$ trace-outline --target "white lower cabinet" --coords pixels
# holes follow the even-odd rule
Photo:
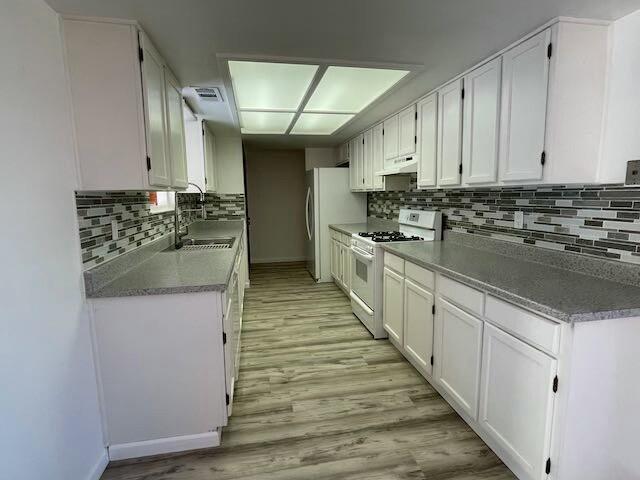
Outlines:
[[[383,277],[383,326],[391,338],[402,346],[403,339],[404,309],[404,278],[399,274],[389,268],[385,267]]]
[[[484,332],[479,424],[487,434],[491,436],[511,459],[511,468],[523,479],[540,479],[546,477],[545,466],[549,454],[555,395],[553,387],[558,361],[490,324],[486,324]]]
[[[433,317],[434,295],[416,283],[407,278],[404,282],[404,347],[406,354],[410,356],[418,365],[422,369],[430,376],[432,375],[432,367],[431,362],[433,351]]]
[[[341,251],[341,255],[340,260],[341,260],[342,282],[342,287],[346,292],[350,292],[351,288],[351,251],[350,246],[341,243],[340,247]]]
[[[477,416],[482,348],[482,340],[483,322],[459,308],[438,297],[436,308],[436,315],[434,329],[434,379],[450,396],[453,401],[471,418],[475,420]]]
[[[352,254],[350,246],[350,235],[344,234],[331,228],[329,230],[331,239],[330,258],[330,271],[336,285],[344,291],[348,295],[350,295],[351,287],[351,262]]]
[[[340,259],[340,243],[336,239],[332,239],[331,242],[331,263],[330,261],[331,275],[335,280],[340,281],[341,260]]]

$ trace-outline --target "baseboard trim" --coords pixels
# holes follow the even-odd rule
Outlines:
[[[122,444],[114,444],[109,447],[109,459],[112,461],[156,455],[186,451],[212,447],[216,447],[220,445],[220,436],[218,431],[199,434],[179,436]]]
[[[88,477],[87,476],[88,480],[99,480],[106,469],[109,462],[109,458],[107,449],[105,448],[103,452],[94,467],[91,471]]]
[[[298,262],[306,261],[308,259],[305,257],[279,257],[277,258],[253,259],[251,259],[251,264],[274,263]]]

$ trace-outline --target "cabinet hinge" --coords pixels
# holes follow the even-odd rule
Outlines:
[[[432,305],[432,314],[434,314],[435,316],[436,309],[435,305]]]
[[[208,184],[206,176],[204,179],[205,183],[206,186],[207,182]]]
[[[464,99],[465,97],[465,90],[463,87],[461,90],[461,98]]]
[[[418,118],[418,113],[416,110],[415,115],[415,120],[419,119]]]
[[[555,394],[558,390],[558,376],[556,375],[553,380],[553,382],[552,389]]]
[[[230,401],[229,394],[225,394],[225,399],[226,405],[229,405]]]
[[[141,64],[144,60],[144,52],[142,48],[140,46],[138,49],[139,59],[139,60]]]
[[[459,166],[459,174],[462,174],[463,172],[463,166],[461,163]]]
[[[146,158],[146,160],[147,170],[150,171],[151,169],[151,159],[148,155]]]
[[[552,43],[549,43],[547,49],[547,57],[550,59],[552,56]]]
[[[430,363],[432,367],[434,364],[434,359],[433,354],[430,358]]]
[[[362,140],[362,143],[364,146],[365,142],[364,137]]]
[[[541,154],[541,165],[544,166],[546,162],[546,153],[544,150]]]
[[[551,470],[551,460],[549,457],[546,462],[545,471],[546,474],[550,474]]]
[[[226,344],[227,342],[227,336],[225,332],[223,332],[223,344]]]
[[[415,135],[414,138],[414,143],[417,144],[417,135]]]
[[[385,133],[385,131],[383,127],[382,134],[383,136]]]

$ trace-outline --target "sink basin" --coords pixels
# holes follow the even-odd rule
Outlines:
[[[186,238],[182,240],[183,246],[181,250],[186,251],[217,250],[231,249],[233,246],[236,239],[232,237],[226,237],[224,238],[202,239]]]

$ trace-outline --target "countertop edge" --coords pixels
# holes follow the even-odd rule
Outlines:
[[[104,292],[98,291],[87,297],[89,299],[94,299],[117,298],[123,297],[146,296],[162,295],[188,293],[217,292],[225,292],[227,288],[227,284],[214,284],[210,285],[177,287],[156,287],[137,289],[120,290],[116,292]]]
[[[383,250],[423,267],[436,271],[467,285],[483,291],[496,297],[514,304],[518,306],[549,317],[558,321],[571,324],[602,320],[607,320],[621,318],[627,318],[640,316],[640,308],[634,309],[609,310],[594,312],[588,312],[566,313],[553,308],[503,290],[492,285],[465,275],[453,270],[446,268],[434,263],[426,262],[416,258],[409,254],[394,249],[392,245],[382,245]]]

